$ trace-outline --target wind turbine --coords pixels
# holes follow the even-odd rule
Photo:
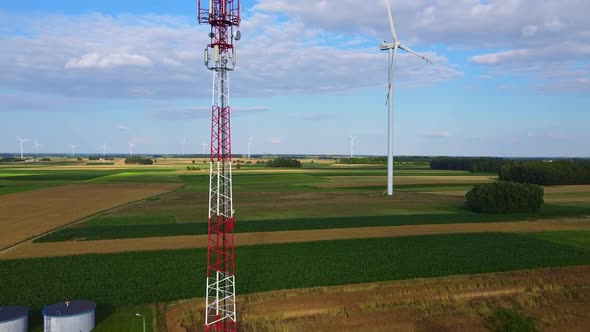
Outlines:
[[[72,157],[75,157],[75,150],[77,147],[77,145],[71,145],[72,151]]]
[[[38,142],[36,139],[35,141],[34,147],[35,151],[35,157],[37,157],[38,153],[38,148],[42,145],[38,144]]]
[[[181,143],[182,149],[182,154],[184,157],[185,153],[185,145],[186,145],[188,140],[187,140],[186,136]]]
[[[20,149],[20,153],[21,157],[20,158],[22,161],[23,157],[23,143],[27,141],[29,141],[29,139],[21,139],[18,135],[17,138],[19,141]]]
[[[105,144],[107,143],[103,144],[103,157],[106,157],[107,144]]]
[[[353,152],[354,142],[357,137],[353,136],[350,136],[350,158],[353,158]]]
[[[389,22],[390,29],[393,40],[390,44],[385,41],[381,43],[380,50],[389,52],[388,61],[388,93],[387,97],[388,113],[388,150],[387,185],[387,195],[392,196],[393,194],[393,114],[394,110],[393,101],[393,77],[397,52],[400,49],[414,55],[427,62],[432,63],[430,60],[425,57],[420,55],[408,47],[402,45],[397,37],[390,6],[389,0],[385,0]]]
[[[247,156],[249,160],[251,157],[251,142],[253,141],[254,137],[250,137],[248,140],[248,154]]]
[[[202,143],[203,147],[203,154],[206,155],[207,153],[207,143],[204,142]]]
[[[129,143],[129,155],[132,156],[133,156],[133,147],[135,147],[135,144],[131,143]]]

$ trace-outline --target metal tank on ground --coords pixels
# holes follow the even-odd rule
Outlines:
[[[55,304],[44,307],[43,311],[44,321],[44,332],[90,332],[95,327],[95,311],[96,305],[94,302],[85,300],[75,300]]]
[[[11,305],[13,306],[0,306],[0,332],[26,332],[28,328],[28,308],[21,306]]]

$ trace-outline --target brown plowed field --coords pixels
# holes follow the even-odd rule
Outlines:
[[[245,331],[487,331],[483,320],[497,307],[511,307],[534,319],[538,328],[543,331],[589,331],[590,322],[590,265],[565,268],[549,269],[413,280],[267,292],[238,296],[237,302],[241,329]],[[202,331],[203,299],[188,301],[169,305],[166,311],[167,332]]]
[[[169,191],[180,187],[175,184],[166,184],[143,183],[139,184],[82,184],[63,186],[13,194],[3,195],[0,200],[0,249],[26,240],[71,223],[81,218],[97,213],[101,211]]]
[[[590,219],[579,219],[577,220],[549,221],[495,222],[489,223],[395,226],[317,230],[289,231],[250,233],[239,233],[235,235],[235,242],[236,246],[263,244],[303,242],[342,239],[391,237],[436,234],[459,233],[498,232],[526,232],[568,230],[590,230]],[[207,247],[207,235],[196,235],[194,236],[157,237],[152,238],[67,242],[43,243],[29,243],[0,255],[0,259],[10,259],[55,256],[61,256],[94,253],[112,253],[130,251],[163,250],[198,248]]]

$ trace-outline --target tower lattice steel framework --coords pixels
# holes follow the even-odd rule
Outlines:
[[[204,63],[213,74],[211,143],[210,148],[210,177],[208,227],[208,240],[206,294],[206,314],[205,327],[206,331],[237,331],[234,251],[234,213],[232,195],[232,168],[229,81],[229,72],[233,70],[236,62],[236,53],[233,42],[241,38],[238,29],[240,22],[240,0],[209,0],[207,7],[201,7],[201,0],[197,0],[198,23],[210,25],[210,42],[204,50]]]

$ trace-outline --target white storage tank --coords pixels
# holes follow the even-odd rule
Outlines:
[[[44,332],[90,332],[95,327],[95,310],[96,306],[94,302],[83,300],[74,300],[76,301],[71,301],[45,306],[43,310],[44,322]]]
[[[28,327],[28,308],[20,306],[0,306],[0,332],[26,332]]]

